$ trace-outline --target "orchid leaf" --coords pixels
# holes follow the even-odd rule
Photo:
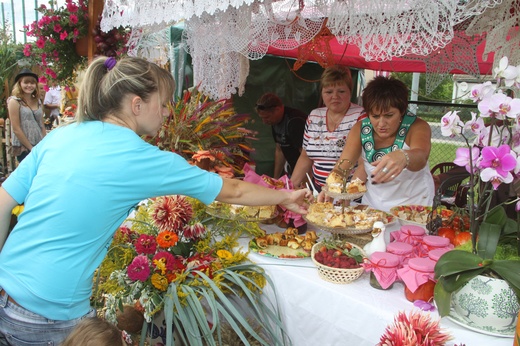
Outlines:
[[[446,291],[444,288],[444,277],[441,277],[435,286],[434,291],[434,300],[440,316],[443,317],[449,315],[451,303],[451,292]]]
[[[490,269],[496,273],[509,284],[510,287],[514,290],[518,297],[520,297],[520,260],[504,260],[502,261],[495,261],[490,265]]]
[[[502,226],[498,224],[490,223],[487,221],[489,218],[484,222],[482,223],[479,229],[479,237],[477,245],[477,252],[479,256],[483,259],[493,259],[496,252],[497,245],[500,238]]]
[[[438,279],[443,276],[450,276],[450,275],[463,273],[466,271],[480,268],[480,264],[482,263],[482,258],[476,255],[466,251],[458,250],[452,250],[442,255],[438,261],[435,266],[435,278]]]
[[[481,267],[471,270],[467,270],[463,272],[443,277],[443,285],[444,289],[448,292],[453,292],[461,288],[469,281],[473,278],[483,273],[487,268]]]

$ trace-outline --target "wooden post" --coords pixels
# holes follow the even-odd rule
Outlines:
[[[96,43],[93,36],[92,32],[96,25],[99,16],[102,12],[104,4],[104,0],[90,0],[88,4],[88,9],[89,21],[87,39],[88,37],[88,63],[90,64],[96,52]]]

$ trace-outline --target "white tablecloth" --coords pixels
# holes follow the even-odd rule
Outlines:
[[[317,345],[328,346],[343,345],[362,346],[375,346],[388,325],[392,324],[395,316],[400,311],[409,311],[416,308],[404,297],[404,285],[396,282],[391,290],[379,290],[369,286],[369,273],[364,273],[358,280],[349,284],[335,284],[327,282],[319,277],[317,269],[311,259],[285,260],[266,257],[252,252],[249,257],[252,261],[264,268],[274,283],[279,306],[288,335],[295,346]],[[463,344],[467,346],[511,346],[514,339],[492,336],[475,332],[460,326],[447,318],[442,318],[441,327],[455,337],[448,345]],[[274,226],[260,225],[269,232],[284,231]],[[240,245],[247,249],[248,238],[240,238]],[[271,289],[265,289],[266,296],[272,298],[274,293]],[[437,312],[432,312],[433,318],[438,318]]]

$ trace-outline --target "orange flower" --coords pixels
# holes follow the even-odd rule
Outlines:
[[[178,241],[178,237],[176,233],[171,231],[163,231],[158,234],[156,240],[157,238],[157,243],[160,247],[164,248],[168,248],[176,245]]]

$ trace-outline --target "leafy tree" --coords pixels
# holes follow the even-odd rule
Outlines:
[[[426,101],[447,102],[451,102],[452,98],[453,86],[453,81],[451,77],[448,77],[443,80],[440,85],[435,88],[428,96],[426,90],[426,74],[422,73],[421,72],[419,80],[418,101]],[[411,89],[413,76],[413,73],[407,73],[400,72],[396,73],[392,73],[392,76],[402,81]]]
[[[16,69],[18,61],[23,57],[23,49],[22,45],[12,43],[10,34],[6,26],[6,30],[0,29],[0,93],[1,97],[0,102],[1,102],[0,109],[0,118],[5,118],[7,114],[6,99],[10,91],[9,88],[9,84],[5,81],[10,81],[13,73]]]

